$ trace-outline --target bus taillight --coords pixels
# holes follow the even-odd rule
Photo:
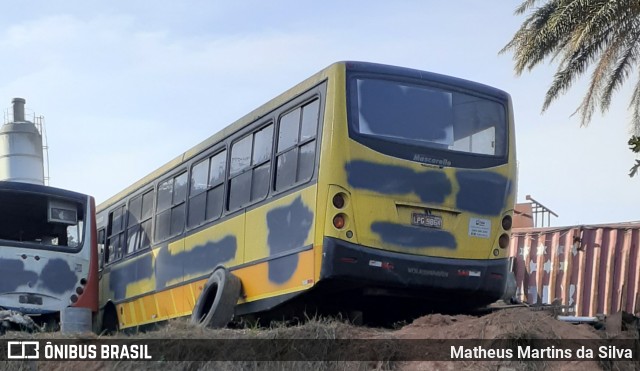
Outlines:
[[[507,248],[509,246],[510,240],[509,235],[505,233],[503,233],[499,238],[499,247],[503,249]]]
[[[507,215],[503,217],[501,224],[502,224],[502,228],[506,231],[510,230],[512,227],[512,217],[509,215]]]
[[[333,224],[335,228],[340,229],[344,228],[346,223],[346,220],[345,215],[341,213],[341,214],[336,215],[333,219]]]

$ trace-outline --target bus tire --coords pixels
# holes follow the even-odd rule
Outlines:
[[[205,285],[194,307],[191,318],[191,322],[201,327],[218,328],[226,327],[233,319],[235,312],[235,307],[240,296],[241,284],[240,280],[223,267],[214,270]]]

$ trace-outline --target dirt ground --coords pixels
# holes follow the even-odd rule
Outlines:
[[[281,342],[285,347],[282,354],[289,356],[295,347],[303,353],[304,339],[323,339],[338,343],[358,346],[344,352],[358,351],[376,361],[311,361],[296,359],[292,361],[255,361],[247,360],[230,362],[168,361],[161,360],[147,361],[77,361],[71,362],[49,361],[12,361],[0,362],[0,369],[16,370],[21,369],[72,370],[136,370],[140,369],[189,370],[205,369],[240,370],[286,369],[327,370],[339,369],[352,370],[504,370],[637,370],[640,365],[637,358],[632,361],[582,360],[547,361],[520,361],[512,359],[499,359],[479,361],[472,357],[464,360],[448,361],[421,356],[416,361],[407,361],[396,348],[410,344],[417,346],[439,342],[447,346],[480,339],[490,343],[500,341],[507,345],[546,346],[545,341],[553,340],[559,349],[568,342],[607,339],[634,339],[637,348],[638,329],[634,327],[626,331],[614,328],[596,330],[593,326],[585,324],[577,325],[559,321],[548,311],[538,311],[527,308],[512,308],[477,316],[433,314],[421,317],[408,324],[399,324],[393,329],[370,328],[352,325],[339,320],[313,319],[297,325],[278,324],[269,328],[247,327],[236,329],[209,330],[195,327],[182,320],[173,321],[158,330],[131,335],[119,334],[112,336],[80,335],[85,339],[134,339],[138,340],[171,339],[196,339],[203,344],[216,339],[259,339],[265,341]],[[47,339],[70,338],[57,333],[43,333],[33,334],[9,332],[0,339]],[[329,347],[324,354],[331,358],[336,350]],[[348,355],[336,357],[340,359],[350,359]],[[188,358],[190,353],[181,353]],[[231,348],[227,352],[239,351]]]

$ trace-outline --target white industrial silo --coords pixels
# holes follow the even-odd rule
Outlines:
[[[12,100],[13,106],[13,120],[4,124],[0,129],[0,181],[10,181],[40,184],[44,184],[44,167],[42,137],[40,132],[35,124],[25,119],[25,99],[21,98],[15,98]]]

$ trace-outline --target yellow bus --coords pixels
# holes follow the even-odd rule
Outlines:
[[[97,207],[98,238],[102,250],[100,292],[101,327],[108,330],[124,329],[188,315],[194,322],[213,327],[226,325],[233,317],[273,312],[291,307],[355,310],[372,317],[415,312],[434,305],[477,307],[496,301],[503,293],[509,269],[507,256],[516,186],[515,142],[511,101],[508,93],[482,84],[418,70],[361,62],[336,62],[216,133]]]

